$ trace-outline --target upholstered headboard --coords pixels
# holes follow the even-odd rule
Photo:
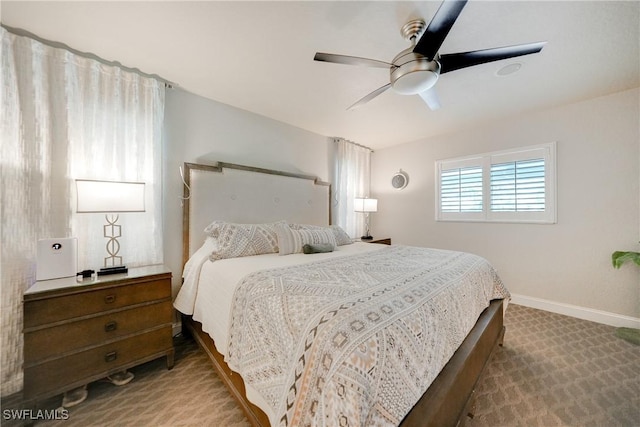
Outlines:
[[[212,165],[204,165],[189,163],[184,163],[183,247],[183,264],[203,244],[205,237],[203,230],[214,220],[220,220],[241,223],[261,223],[285,220],[292,222],[319,225],[329,225],[331,216],[330,209],[330,184],[312,176],[227,163],[219,162]]]

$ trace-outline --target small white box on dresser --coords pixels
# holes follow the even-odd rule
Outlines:
[[[77,272],[77,238],[73,237],[69,238],[51,238],[38,240],[37,245],[37,257],[36,280],[40,281],[75,276]]]

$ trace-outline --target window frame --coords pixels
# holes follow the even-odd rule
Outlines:
[[[436,160],[435,165],[435,221],[470,222],[495,222],[518,223],[553,224],[557,222],[557,207],[556,192],[557,182],[556,159],[557,145],[555,141],[547,143],[448,159]],[[545,199],[545,211],[491,211],[491,165],[530,160],[544,158],[545,168],[544,177]],[[460,169],[469,167],[478,167],[482,168],[483,183],[482,188],[482,212],[443,212],[441,208],[441,182],[442,172],[453,169]]]

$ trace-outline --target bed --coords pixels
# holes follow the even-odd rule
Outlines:
[[[223,163],[200,165],[184,163],[184,283],[173,304],[183,315],[183,328],[191,333],[210,357],[217,371],[254,426],[353,425],[458,425],[472,413],[474,388],[495,348],[502,342],[504,301],[510,296],[492,267],[483,259],[472,254],[398,245],[388,246],[351,241],[338,226],[330,226],[330,186],[311,176]],[[303,242],[310,251],[301,253]]]

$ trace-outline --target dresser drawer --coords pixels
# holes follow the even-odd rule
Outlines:
[[[82,382],[86,383],[106,376],[111,373],[116,372],[124,366],[141,363],[152,358],[163,352],[173,352],[171,326],[169,325],[146,333],[127,338],[85,351],[80,352],[44,363],[26,368],[24,379],[24,391],[25,397],[30,398],[62,390],[67,385]]]
[[[171,298],[171,287],[169,279],[158,279],[160,280],[146,281],[137,283],[111,287],[104,289],[91,290],[62,296],[43,299],[35,299],[24,302],[24,328],[26,329],[46,324],[89,315],[149,301]]]
[[[172,323],[172,302],[168,300],[164,302],[156,303],[77,321],[67,322],[51,327],[45,327],[25,333],[24,340],[24,364],[28,366],[40,361],[54,356],[107,342],[137,332]]]

